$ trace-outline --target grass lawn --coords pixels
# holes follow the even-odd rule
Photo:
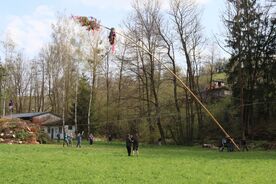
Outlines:
[[[11,183],[15,184],[24,183],[43,183],[47,184],[64,183],[106,183],[110,184],[135,183],[141,183],[145,184],[150,183],[159,184],[163,183],[170,184],[185,183],[189,184],[196,183],[203,184],[201,183],[234,184],[240,183],[269,184],[276,183],[276,152],[266,152],[258,151],[244,152],[222,153],[215,150],[207,150],[200,148],[181,147],[171,146],[140,146],[140,157],[128,157],[124,143],[114,143],[109,145],[104,143],[97,143],[92,146],[85,145],[81,148],[69,147],[64,148],[60,145],[8,145],[0,144],[0,184]]]

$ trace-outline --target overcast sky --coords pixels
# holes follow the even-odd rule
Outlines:
[[[6,34],[9,33],[11,37],[17,44],[19,48],[23,49],[28,57],[36,56],[42,46],[49,40],[51,32],[51,23],[54,23],[56,18],[57,12],[64,12],[69,15],[82,15],[95,17],[108,27],[118,27],[131,10],[131,0],[1,0],[0,13],[0,40],[3,40]],[[212,35],[222,32],[221,16],[225,7],[225,0],[195,0],[199,3],[203,10],[202,23],[205,28],[204,32],[206,37],[212,37]],[[168,2],[167,0],[162,0],[165,7]]]

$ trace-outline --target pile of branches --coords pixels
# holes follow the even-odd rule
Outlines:
[[[38,132],[39,128],[37,125],[31,123],[31,122],[18,119],[0,119],[0,143],[13,144],[38,144],[37,139]]]
[[[266,150],[275,150],[276,148],[276,142],[270,142],[269,143],[265,143],[261,146]]]

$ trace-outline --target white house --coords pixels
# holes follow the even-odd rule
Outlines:
[[[62,121],[57,121],[59,122],[52,123],[48,123],[42,124],[41,128],[43,128],[44,132],[48,134],[48,136],[52,139],[58,139],[58,135],[60,135],[60,139],[63,139],[64,137],[63,125]],[[75,125],[65,125],[64,128],[65,132],[67,135],[71,135],[73,137],[75,136],[76,128],[75,130]]]

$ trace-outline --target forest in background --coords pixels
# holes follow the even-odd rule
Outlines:
[[[103,29],[89,32],[82,28],[69,16],[62,14],[58,14],[56,23],[52,25],[51,39],[35,58],[29,59],[24,54],[8,36],[1,43],[3,57],[1,61],[0,76],[1,95],[0,108],[3,116],[10,113],[7,105],[11,99],[14,103],[14,113],[50,111],[59,115],[63,118],[66,124],[75,124],[80,131],[90,132],[103,136],[110,134],[116,138],[123,138],[128,133],[139,133],[142,141],[153,143],[160,138],[164,144],[169,143],[188,145],[207,140],[221,138],[223,134],[192,96],[155,58],[159,59],[184,81],[187,86],[191,89],[210,110],[232,137],[244,137],[254,140],[264,139],[273,140],[276,136],[275,116],[276,108],[276,32],[275,6],[273,2],[250,0],[226,0],[227,11],[222,15],[225,27],[223,41],[206,39],[203,33],[204,29],[201,24],[201,11],[199,6],[192,1],[182,0],[170,0],[170,8],[168,12],[163,12],[160,7],[162,2],[156,0],[143,4],[136,0],[133,4],[130,13],[124,21],[124,26],[115,30],[131,38],[132,42],[117,34],[116,41],[116,52],[112,51],[107,39],[109,32]],[[223,81],[232,93],[223,97],[212,97],[209,92],[216,80]],[[220,49],[229,54],[229,58],[223,58]],[[151,52],[155,57],[144,50]]]

